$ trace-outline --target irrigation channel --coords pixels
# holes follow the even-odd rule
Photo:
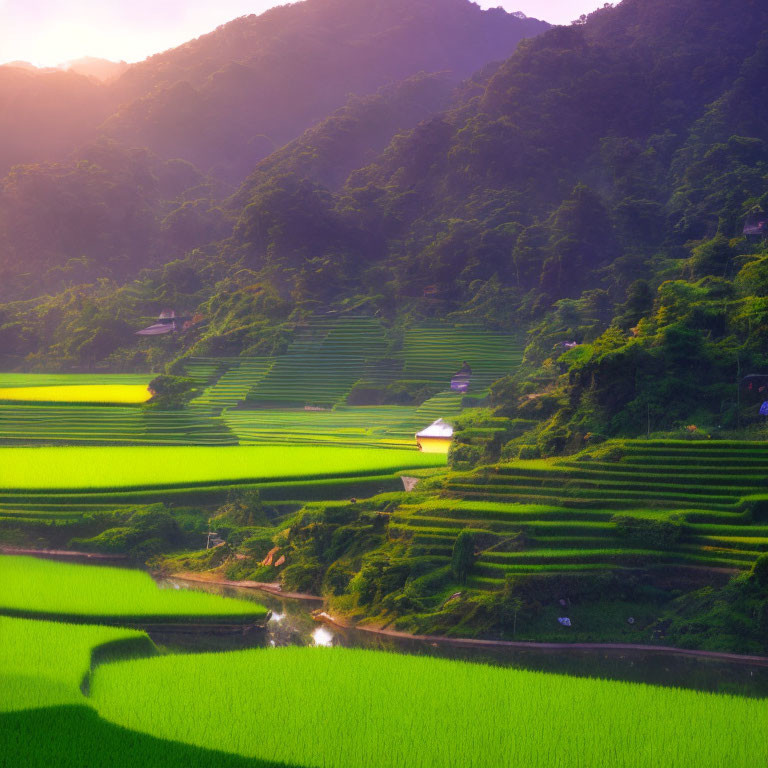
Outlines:
[[[176,589],[192,588],[232,597],[252,600],[268,607],[272,612],[265,631],[222,637],[198,635],[165,635],[149,632],[156,643],[169,649],[188,652],[256,647],[265,645],[284,646],[293,645],[302,646],[321,645],[365,648],[391,652],[433,656],[569,675],[621,680],[756,697],[768,697],[768,666],[756,664],[648,651],[620,649],[550,649],[495,647],[469,647],[408,638],[387,636],[318,622],[314,613],[322,608],[322,601],[288,599],[256,589],[207,583],[191,583],[171,577],[157,578],[160,587]]]

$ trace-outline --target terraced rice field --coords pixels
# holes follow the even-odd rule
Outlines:
[[[236,445],[238,440],[221,418],[207,413],[189,411],[158,411],[126,406],[94,406],[69,404],[45,405],[0,402],[0,445],[30,445],[53,444],[84,445]]]
[[[108,450],[75,447],[64,450],[56,448],[0,448],[0,491],[37,491],[54,493],[58,490],[176,488],[216,484],[257,483],[377,475],[387,475],[402,469],[444,465],[445,457],[423,454],[415,450],[403,451],[308,446],[246,446],[221,450],[203,447],[157,448],[137,448],[115,447]]]
[[[0,762],[32,768],[76,768],[110,766],[144,768],[268,768],[263,765],[221,752],[190,747],[149,737],[114,726],[98,717],[88,696],[88,683],[94,662],[103,663],[109,659],[152,655],[158,652],[145,633],[124,629],[0,617],[0,757]]]
[[[386,341],[383,328],[378,321],[361,316],[328,320],[317,320],[296,330],[294,339],[285,354],[277,358],[267,374],[248,395],[248,402],[264,406],[309,406],[330,407],[344,400],[356,382],[363,377],[367,362],[381,359],[386,354]]]
[[[641,567],[699,566],[732,569],[749,568],[759,554],[768,550],[768,519],[748,512],[749,497],[768,496],[768,444],[719,441],[700,442],[627,441],[618,445],[624,453],[620,461],[573,460],[518,461],[465,473],[450,473],[444,482],[441,497],[425,503],[402,505],[391,519],[392,530],[412,540],[415,553],[448,560],[455,538],[464,527],[477,533],[480,553],[474,572],[477,586],[489,586],[514,573],[563,573],[587,570]],[[622,536],[613,518],[616,514],[643,520],[677,520],[681,526],[678,540],[662,547]]]
[[[68,373],[56,374],[24,373],[0,373],[0,388],[62,387],[67,386],[147,386],[153,378],[153,374],[110,374],[106,373],[72,374]]]
[[[218,414],[224,409],[234,406],[245,400],[248,394],[269,372],[274,362],[272,358],[249,357],[251,358],[239,358],[193,359],[185,363],[185,367],[192,372],[200,370],[198,366],[208,364],[217,366],[214,370],[224,371],[201,395],[192,400],[189,406],[192,411],[207,411]]]
[[[329,444],[380,447],[411,448],[415,446],[415,432],[427,425],[418,418],[416,408],[391,406],[355,407],[339,406],[332,410],[322,411],[304,411],[268,409],[234,409],[226,411],[223,417],[229,428],[238,438],[241,445],[269,443],[276,444]]]
[[[230,409],[221,414],[224,420],[241,445],[269,443],[276,444],[327,444],[400,448],[414,448],[415,434],[439,418],[454,419],[461,411],[461,396],[451,392],[437,394],[418,407],[398,406],[353,406],[339,405],[327,410]]]
[[[28,557],[0,556],[0,614],[8,616],[106,624],[136,624],[145,625],[173,623],[219,624],[248,624],[264,620],[267,614],[266,609],[253,602],[226,598],[201,592],[159,589],[147,573],[132,570],[55,562]]]
[[[288,352],[275,358],[192,358],[185,360],[179,372],[194,379],[204,391],[183,411],[148,411],[127,406],[145,401],[152,374],[0,374],[0,445],[70,444],[75,445],[220,445],[303,442],[388,446],[410,445],[413,434],[438,418],[452,418],[462,410],[462,395],[448,391],[451,375],[466,358],[475,369],[472,390],[477,395],[493,380],[518,366],[522,350],[516,338],[469,327],[442,326],[407,330],[402,349],[390,349],[381,323],[371,317],[316,318],[297,328]],[[382,387],[402,378],[417,379],[445,389],[416,409],[392,407],[357,412],[343,404],[354,385],[362,381]],[[333,416],[295,416],[291,413],[306,406],[344,409]],[[258,411],[233,410],[245,400]]]
[[[523,347],[519,339],[510,335],[495,333],[471,326],[455,327],[442,325],[411,328],[405,332],[402,355],[404,362],[404,378],[427,381],[439,387],[449,381],[465,359],[472,368],[470,392],[477,393],[487,389],[492,382],[516,369],[522,359]]]
[[[0,448],[0,526],[51,526],[79,520],[88,512],[120,509],[130,505],[156,503],[196,504],[222,504],[230,491],[245,488],[258,488],[263,500],[274,503],[316,500],[360,498],[402,489],[399,472],[444,464],[445,457],[424,455],[415,450],[349,448],[337,446],[262,445],[219,449],[206,447],[128,448]]]
[[[200,747],[214,746],[242,756],[290,766],[413,768],[512,766],[518,768],[574,768],[578,766],[712,768],[722,766],[750,768],[768,761],[768,741],[762,737],[768,713],[766,701],[633,684],[553,675],[428,658],[346,649],[281,648],[233,653],[158,657],[105,665],[96,670],[91,687],[92,700],[101,717],[131,730]],[[265,706],[270,698],[279,700],[279,706]]]

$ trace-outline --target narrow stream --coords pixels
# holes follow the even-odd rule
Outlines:
[[[258,590],[209,584],[191,584],[167,578],[157,582],[164,588],[191,588],[261,603],[273,612],[266,629],[243,636],[214,637],[204,636],[167,637],[150,633],[160,646],[169,650],[192,652],[270,646],[344,646],[440,657],[572,675],[605,678],[755,697],[768,697],[768,667],[708,659],[638,651],[601,650],[571,650],[557,651],[537,649],[496,648],[462,648],[416,640],[393,638],[319,624],[312,618],[312,611],[322,606],[321,602],[282,599]]]

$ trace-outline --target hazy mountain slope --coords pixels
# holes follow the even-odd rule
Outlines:
[[[227,232],[220,227],[222,212],[212,212],[212,190],[206,179],[188,162],[162,160],[143,149],[128,148],[103,140],[83,147],[65,162],[18,166],[0,182],[0,295],[6,300],[27,298],[68,285],[91,282],[100,278],[133,279],[143,267],[176,257],[202,240],[216,239]]]
[[[0,175],[5,174],[12,165],[41,160],[54,160],[62,158],[80,144],[95,137],[99,124],[109,115],[111,101],[108,93],[99,83],[74,72],[38,70],[11,66],[0,66]]]
[[[105,82],[113,81],[129,69],[130,65],[124,61],[117,62],[101,58],[86,56],[67,62],[62,66],[65,70],[70,71]]]
[[[308,0],[236,20],[205,36],[131,67],[113,87],[123,105],[102,127],[106,134],[129,144],[146,146],[164,157],[181,157],[229,181],[241,181],[257,162],[342,106],[351,94],[368,95],[387,83],[397,82],[419,72],[448,71],[456,82],[490,61],[507,57],[521,39],[535,35],[547,28],[544,22],[518,18],[501,10],[484,11],[465,0]]]
[[[331,189],[337,189],[344,183],[351,172],[373,160],[382,152],[397,133],[414,127],[421,121],[449,107],[455,89],[452,79],[447,73],[429,74],[422,73],[394,85],[385,87],[374,94],[362,97],[352,97],[346,105],[295,140],[269,156],[259,163],[235,199],[239,201],[246,199],[249,190],[271,176],[293,173],[320,183]]]

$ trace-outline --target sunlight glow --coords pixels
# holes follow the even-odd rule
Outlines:
[[[326,628],[321,626],[315,629],[312,634],[313,642],[314,646],[331,647],[333,644],[334,635]]]
[[[41,67],[52,67],[87,55],[117,61],[135,62],[178,45],[213,30],[218,26],[243,15],[261,13],[273,6],[284,4],[273,0],[222,0],[216,4],[199,0],[168,0],[162,3],[139,0],[129,3],[112,0],[74,0],[64,3],[53,0],[0,0],[0,62],[25,61]],[[521,10],[528,15],[555,23],[565,24],[604,3],[593,0],[480,0],[483,8],[501,6],[510,11]]]

